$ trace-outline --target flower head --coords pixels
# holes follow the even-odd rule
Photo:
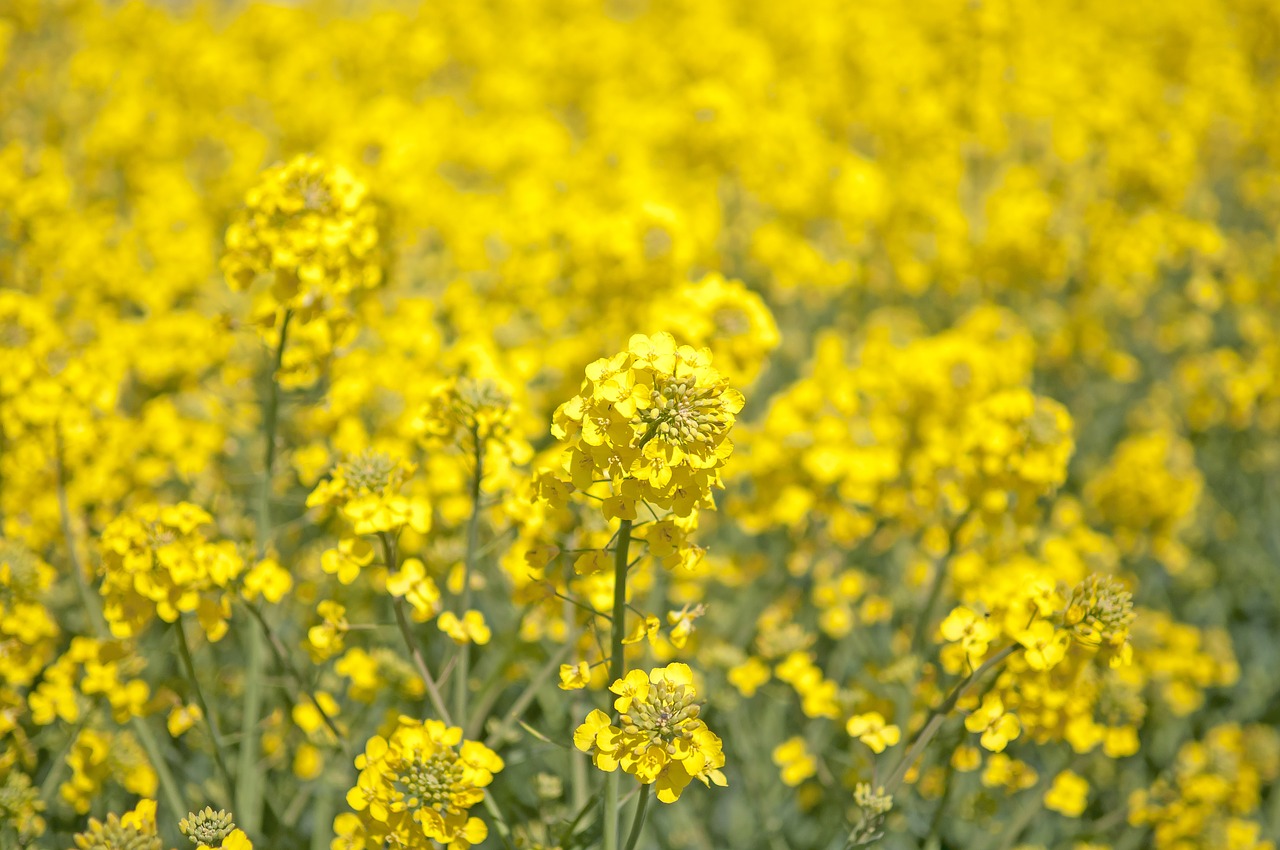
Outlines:
[[[719,471],[734,448],[727,435],[743,405],[743,398],[710,364],[710,352],[677,345],[671,334],[661,333],[654,336],[633,335],[627,351],[589,364],[579,393],[556,410],[552,432],[566,444],[566,469],[575,488],[588,489],[596,479],[606,479],[613,485],[613,495],[605,500],[604,511],[610,517],[635,518],[635,505],[643,500],[686,517],[697,508],[711,506],[710,491],[720,485]]]
[[[307,506],[334,505],[352,525],[356,535],[397,532],[407,525],[422,534],[430,529],[430,508],[422,496],[405,496],[402,491],[415,472],[415,465],[381,452],[366,450],[360,454],[349,457],[335,466],[327,480],[320,482],[307,499]]]
[[[389,844],[409,850],[429,850],[435,841],[462,850],[484,840],[488,829],[480,819],[469,816],[469,809],[484,800],[484,789],[504,766],[502,759],[481,743],[462,740],[462,730],[433,720],[417,721],[403,715],[389,737],[375,736],[367,742],[365,752],[355,759],[360,773],[356,784],[346,796],[356,816],[340,816],[341,824],[335,824],[340,835],[351,839],[351,846],[367,846],[355,840],[363,836],[369,844]]]
[[[851,717],[846,724],[846,730],[849,735],[858,739],[878,754],[883,752],[887,747],[894,746],[900,741],[901,735],[899,727],[888,723],[880,712],[870,712]]]
[[[207,806],[203,811],[191,813],[179,822],[179,829],[195,846],[197,850],[253,850],[243,830],[236,829],[231,814],[223,810],[215,811]]]
[[[618,696],[613,707],[620,713],[616,727],[604,712],[595,709],[575,732],[574,742],[579,750],[592,754],[597,767],[607,772],[620,767],[644,784],[655,784],[658,799],[669,804],[677,800],[691,779],[696,778],[706,784],[726,785],[721,769],[725,763],[721,740],[701,720],[689,666],[679,662],[645,672],[637,670],[614,682],[609,689]]]
[[[1128,642],[1129,629],[1135,618],[1131,593],[1114,577],[1093,573],[1072,590],[1063,613],[1063,623],[1078,642],[1092,647],[1103,646],[1121,647]]]
[[[201,529],[212,523],[212,517],[204,510],[187,502],[169,506],[146,505],[117,517],[103,530],[101,538],[103,581],[101,587],[104,614],[114,637],[125,638],[136,636],[155,616],[166,622],[175,622],[181,613],[195,612],[209,639],[217,641],[226,633],[230,607],[232,581],[242,572],[245,564],[232,543],[210,541]]]
[[[344,168],[329,165],[318,157],[303,155],[267,170],[246,196],[244,206],[228,228],[225,239],[227,251],[222,264],[228,282],[234,289],[247,290],[260,275],[271,279],[270,291],[258,312],[274,314],[283,309],[295,311],[303,321],[335,305],[334,301],[345,294],[377,286],[382,281],[376,208],[368,198],[366,187]]]
[[[154,800],[146,799],[139,801],[134,810],[120,817],[110,813],[105,822],[90,818],[88,830],[73,836],[77,850],[161,850],[162,844],[157,832],[155,818],[156,804]]]

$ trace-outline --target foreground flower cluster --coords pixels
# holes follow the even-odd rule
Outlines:
[[[1276,148],[1280,7],[1256,0],[849,3],[684,2],[184,3],[16,0],[0,21],[0,848],[103,850],[737,848],[965,847],[980,850],[1273,850],[1280,828],[1279,646],[1280,498],[1280,148]]]

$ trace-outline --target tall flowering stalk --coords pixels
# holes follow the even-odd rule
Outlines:
[[[650,678],[640,674],[644,684],[627,676],[624,648],[630,549],[638,506],[643,503],[687,519],[700,508],[714,509],[712,490],[722,486],[719,472],[734,449],[728,435],[745,400],[711,365],[709,350],[677,345],[670,333],[631,336],[627,350],[588,364],[579,393],[556,409],[551,433],[564,443],[563,471],[544,474],[538,488],[553,503],[563,503],[573,491],[591,491],[597,483],[608,484],[608,493],[600,498],[604,519],[619,521],[614,547],[609,677],[616,693],[640,694],[645,730],[626,714],[634,699],[621,695],[615,705],[622,727],[612,726],[603,712],[595,711],[579,733],[578,747],[595,752],[597,766],[607,771],[602,819],[604,848],[618,848],[619,763],[647,786],[664,776],[658,799],[671,803],[692,774],[724,781],[717,768],[724,762],[717,738],[708,731],[702,738],[710,754],[689,755],[684,734],[668,739],[685,720],[695,724],[696,708],[679,701],[692,699],[692,680],[687,667],[670,683],[662,670],[652,673],[657,703],[645,702]],[[638,840],[648,796],[642,796],[628,843]],[[618,729],[634,738],[623,761],[618,760]],[[665,770],[667,755],[689,756],[672,760],[673,769]],[[700,764],[690,773],[685,762]]]
[[[350,296],[382,282],[376,208],[368,198],[366,186],[347,171],[313,156],[300,156],[266,170],[246,195],[244,204],[226,231],[222,269],[231,288],[251,292],[253,318],[274,349],[262,407],[263,466],[257,501],[258,558],[268,555],[273,535],[272,494],[282,371],[285,367],[291,321],[296,318],[301,325],[324,326],[323,339],[334,341],[350,323]],[[256,625],[249,628],[241,742],[237,770],[237,809],[249,834],[259,831],[263,801],[257,727],[263,704],[261,681],[265,672],[266,651],[263,631]]]

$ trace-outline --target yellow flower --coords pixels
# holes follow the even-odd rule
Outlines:
[[[163,845],[157,833],[155,816],[157,803],[151,799],[141,799],[135,809],[118,818],[115,814],[109,814],[105,822],[90,818],[87,830],[74,836],[75,846],[81,850],[96,850],[122,848],[133,850],[161,850]]]
[[[669,611],[667,617],[670,627],[670,638],[672,645],[679,649],[685,646],[689,637],[695,629],[695,621],[706,613],[706,606],[700,603],[695,606],[686,605],[679,611]]]
[[[997,753],[1003,751],[1009,742],[1017,738],[1021,732],[1021,725],[1016,715],[1006,712],[1003,702],[998,694],[989,693],[984,696],[981,706],[965,718],[965,727],[971,732],[982,733],[980,741],[984,748]]]
[[[897,744],[901,737],[899,726],[887,724],[883,715],[877,712],[869,712],[864,714],[852,716],[846,723],[846,731],[850,736],[858,739],[878,754],[883,752],[886,748]]]
[[[260,275],[271,277],[269,293],[259,313],[271,308],[294,311],[303,322],[333,306],[342,306],[341,295],[377,286],[382,281],[376,207],[368,200],[366,187],[343,168],[331,166],[317,157],[304,155],[268,169],[246,195],[245,204],[227,230],[223,270],[232,288],[247,290]]]
[[[321,568],[328,574],[336,575],[342,585],[351,585],[359,575],[362,568],[371,564],[375,555],[373,546],[366,540],[356,537],[344,537],[339,540],[339,547],[326,550],[321,557]]]
[[[445,443],[471,452],[475,450],[474,440],[478,440],[488,449],[515,463],[526,463],[533,451],[517,429],[518,409],[514,406],[510,393],[497,380],[460,377],[447,380],[433,389],[427,403],[413,424],[432,445]]]
[[[167,721],[167,727],[171,737],[178,738],[191,728],[202,719],[203,714],[198,704],[185,705],[181,704],[176,706],[170,711]]]
[[[146,505],[116,517],[102,532],[101,539],[104,578],[102,583],[103,611],[113,635],[122,638],[134,637],[155,617],[172,624],[181,614],[194,612],[207,637],[215,642],[226,634],[231,602],[231,585],[245,567],[232,542],[211,542],[199,529],[212,523],[212,517],[201,508],[186,502],[168,506]]]
[[[627,633],[622,642],[626,645],[638,643],[647,639],[651,642],[656,638],[661,627],[661,621],[655,615],[645,615],[638,620],[633,628]]]
[[[645,673],[637,670],[614,682],[609,689],[618,696],[613,705],[620,714],[616,727],[604,712],[594,709],[574,735],[574,744],[579,750],[591,754],[597,767],[611,772],[619,767],[645,784],[654,784],[659,801],[670,803],[678,799],[691,779],[696,778],[706,784],[727,785],[723,774],[724,756],[721,741],[700,718],[690,670],[686,664],[674,663]]]
[[[1135,618],[1131,593],[1117,580],[1112,577],[1094,573],[1071,591],[1062,615],[1063,623],[1074,639],[1085,646],[1104,649],[1112,656],[1112,666],[1130,662],[1132,653],[1129,644],[1129,629]]]
[[[769,666],[756,656],[751,656],[743,662],[728,670],[727,679],[744,697],[751,697],[757,692],[759,688],[771,679],[771,671]]]
[[[1044,803],[1047,808],[1070,817],[1079,817],[1086,809],[1089,785],[1085,779],[1072,771],[1068,770],[1060,773],[1054,778],[1051,788],[1044,794]]]
[[[307,648],[314,662],[319,663],[343,651],[345,636],[349,628],[345,607],[333,600],[323,600],[317,606],[317,612],[324,622],[308,629]]]
[[[293,580],[291,574],[281,566],[277,560],[269,557],[260,561],[245,573],[242,584],[242,594],[248,601],[254,601],[260,596],[273,604],[277,603],[293,588]]]
[[[980,616],[967,607],[957,606],[941,624],[940,630],[944,639],[952,643],[959,643],[971,666],[986,654],[989,644],[998,634],[998,630],[984,617]]]
[[[418,622],[426,622],[440,610],[441,596],[439,590],[435,583],[426,573],[425,567],[419,558],[405,558],[398,571],[388,576],[386,583],[387,592],[396,597],[406,599],[411,605],[413,619]]]
[[[786,786],[795,787],[816,774],[816,761],[807,748],[803,737],[795,736],[777,746],[772,753],[772,760],[781,770],[781,780]]]
[[[590,680],[590,667],[584,660],[575,665],[561,664],[559,670],[559,687],[563,690],[578,690],[586,687]]]
[[[430,529],[430,507],[425,497],[419,495],[405,496],[401,492],[415,472],[413,465],[383,453],[367,450],[361,454],[350,458],[335,466],[327,480],[321,482],[307,498],[307,506],[333,505],[349,521],[356,536],[386,532],[394,534],[407,527],[424,534]]]
[[[475,610],[469,610],[460,618],[450,610],[443,613],[437,618],[437,627],[458,644],[474,643],[478,645],[483,645],[489,642],[491,634],[482,614]]]
[[[435,842],[448,845],[454,850],[463,850],[486,839],[488,829],[480,819],[469,816],[469,809],[483,801],[486,788],[504,767],[503,760],[481,743],[462,740],[462,730],[433,720],[417,721],[403,715],[389,737],[373,736],[355,762],[360,775],[346,797],[356,817],[339,816],[334,830],[348,839],[358,838],[371,845],[383,846],[389,843],[407,850],[430,850]]]
[[[721,485],[719,471],[732,451],[732,443],[726,438],[744,401],[710,365],[710,352],[677,345],[670,334],[632,336],[627,351],[589,364],[579,393],[556,410],[552,433],[566,445],[564,469],[575,489],[588,490],[596,479],[609,480],[613,490],[602,502],[606,518],[636,519],[636,506],[641,500],[686,518],[698,507],[711,507],[710,490]]]
[[[1023,657],[1032,669],[1042,671],[1051,669],[1064,659],[1070,640],[1070,633],[1055,629],[1052,623],[1045,620],[1035,620],[1027,628],[1018,630],[1013,637],[1024,647]]]

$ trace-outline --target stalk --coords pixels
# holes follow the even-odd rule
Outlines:
[[[408,619],[404,612],[403,600],[397,597],[393,599],[393,606],[400,632],[419,675],[423,678],[428,697],[440,720],[448,726],[452,726],[453,722],[435,679],[430,672],[422,652],[414,636]],[[388,534],[382,533],[380,538],[388,571],[394,572],[398,566],[398,557],[395,544]],[[464,718],[459,718],[460,723]]]
[[[940,705],[932,711],[926,724],[885,784],[885,792],[890,795],[894,794],[902,782],[910,766],[921,754],[925,748],[935,736],[953,708],[989,671],[1000,664],[1021,647],[1017,644],[1010,644],[983,663],[971,676],[964,678]]]
[[[611,633],[610,682],[624,678],[626,671],[623,641],[625,633],[626,597],[626,582],[632,525],[632,520],[621,520],[615,551],[615,583]],[[619,770],[615,770],[606,774],[605,795],[605,806],[603,814],[603,834],[605,850],[618,850],[618,804],[620,780]]]
[[[178,620],[173,626],[176,633],[180,658],[198,704],[202,712],[207,731],[210,736],[215,763],[227,786],[227,792],[230,797],[234,797],[235,787],[234,780],[222,754],[222,738],[215,718],[205,698],[197,677],[191,652],[182,621]]]
[[[262,682],[265,673],[266,651],[262,630],[256,622],[246,629],[248,646],[247,651],[241,734],[238,756],[235,811],[244,831],[253,838],[260,832],[263,797],[261,775],[258,767],[259,743],[257,728],[261,715],[263,699]],[[272,532],[271,497],[279,401],[278,373],[281,369],[292,312],[287,310],[283,314],[278,342],[274,354],[263,412],[263,431],[264,441],[263,474],[258,495],[257,518],[258,556],[263,558],[268,550]]]
[[[339,745],[343,742],[344,734],[317,699],[300,672],[289,657],[287,648],[266,622],[264,616],[253,603],[241,599],[244,608],[249,611],[261,628],[267,638],[279,664],[293,680],[298,689],[316,709]]]
[[[651,787],[647,784],[643,784],[640,791],[640,795],[625,848],[625,850],[634,850],[643,828],[650,796]]]
[[[473,428],[472,433],[474,449],[474,475],[471,483],[472,511],[467,528],[467,542],[459,618],[463,617],[470,608],[472,595],[471,580],[477,556],[478,529],[481,510],[481,486],[483,475],[484,442],[477,428]],[[467,711],[470,669],[470,652],[471,644],[468,640],[459,647],[457,673],[453,692],[455,700],[454,716],[462,723],[467,717]]]

